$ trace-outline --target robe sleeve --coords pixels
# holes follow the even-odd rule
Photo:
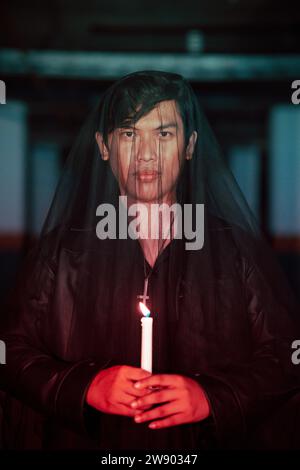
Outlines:
[[[245,274],[244,279],[246,302],[252,341],[252,354],[248,362],[235,364],[204,374],[195,374],[193,378],[201,385],[208,399],[219,445],[221,448],[244,446],[249,436],[272,412],[285,403],[287,399],[300,390],[294,365],[291,360],[292,351],[291,346],[293,340],[299,336],[299,326],[284,303],[279,301],[275,293],[256,267],[245,262]]]
[[[50,416],[74,430],[89,435],[91,423],[95,421],[95,413],[100,417],[100,412],[92,413],[85,404],[85,398],[89,385],[99,370],[106,368],[107,364],[100,364],[91,359],[74,362],[69,362],[55,356],[43,342],[40,325],[42,316],[49,315],[55,279],[55,269],[53,264],[40,258],[31,268],[29,262],[19,284],[18,290],[14,294],[14,300],[10,309],[6,313],[7,323],[2,330],[1,334],[6,346],[6,364],[1,367],[1,373],[0,386],[8,393],[44,415]]]

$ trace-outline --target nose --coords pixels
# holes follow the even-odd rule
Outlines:
[[[156,158],[156,152],[154,142],[150,135],[149,137],[141,137],[138,147],[137,152],[137,160],[140,161],[148,161],[155,160]]]

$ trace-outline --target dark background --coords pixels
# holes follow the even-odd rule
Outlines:
[[[12,0],[1,4],[0,77],[6,84],[6,104],[0,105],[0,294],[2,302],[11,287],[22,258],[38,234],[47,211],[61,168],[76,135],[91,106],[114,80],[136,70],[153,69],[177,72],[190,79],[228,160],[266,236],[274,248],[296,294],[300,290],[300,107],[291,103],[292,82],[300,78],[300,2],[244,0],[210,1],[123,1],[69,0],[48,2]]]

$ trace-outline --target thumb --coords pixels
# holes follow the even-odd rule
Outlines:
[[[138,380],[146,378],[151,376],[153,374],[141,368],[138,368],[129,366],[128,368],[127,377],[128,379],[133,380]]]

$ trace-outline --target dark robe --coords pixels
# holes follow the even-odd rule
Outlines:
[[[119,258],[117,271],[111,264],[113,254],[115,260],[116,240],[90,242],[88,251],[82,249],[86,237],[96,235],[74,230],[67,232],[58,251],[54,251],[51,257],[40,257],[34,268],[30,267],[21,290],[18,312],[3,335],[7,345],[7,364],[2,371],[1,383],[7,392],[4,410],[3,441],[6,448],[81,449],[191,449],[251,447],[252,437],[260,425],[268,419],[298,393],[298,385],[290,373],[291,342],[299,336],[284,305],[277,304],[255,268],[239,251],[228,228],[221,225],[209,233],[209,242],[200,251],[184,251],[183,240],[173,240],[157,258],[149,282],[149,306],[153,319],[153,373],[181,374],[193,378],[203,387],[211,406],[211,416],[203,421],[154,430],[148,428],[149,422],[138,424],[128,417],[99,412],[86,405],[85,395],[91,381],[99,370],[115,365],[140,367],[141,327],[137,296],[143,293],[144,277],[144,258],[139,242],[131,239],[118,241]],[[263,433],[268,441],[271,431]]]

